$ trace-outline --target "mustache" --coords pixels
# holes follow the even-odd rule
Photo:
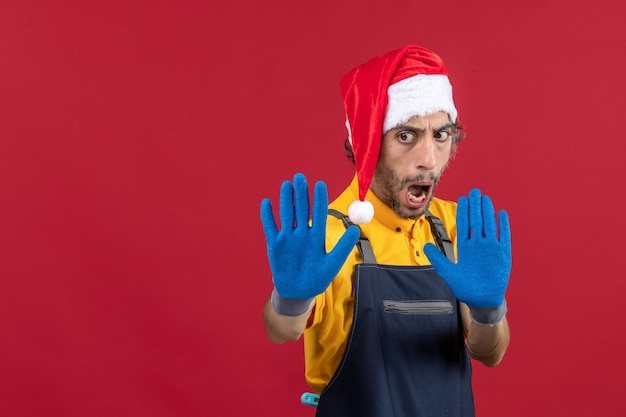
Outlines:
[[[420,182],[425,180],[429,180],[436,184],[438,182],[441,175],[437,176],[432,172],[428,172],[430,173],[425,173],[416,175],[412,177],[407,177],[403,178],[400,184],[400,188],[404,187],[407,184],[413,182]]]

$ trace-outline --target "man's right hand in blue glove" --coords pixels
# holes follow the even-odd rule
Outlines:
[[[314,189],[314,198],[311,216],[311,223],[309,227],[309,212],[310,208],[307,183],[304,174],[296,174],[292,182],[286,181],[282,184],[280,194],[280,216],[281,230],[279,231],[275,221],[270,200],[266,198],[261,202],[261,218],[266,239],[268,256],[275,288],[272,294],[272,306],[279,315],[297,316],[306,312],[315,296],[325,291],[339,271],[358,240],[361,233],[357,226],[350,226],[333,249],[328,254],[325,247],[326,223],[328,212],[328,198],[326,185],[322,182],[317,182]]]

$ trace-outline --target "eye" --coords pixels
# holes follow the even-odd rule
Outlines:
[[[396,136],[399,142],[404,143],[410,143],[416,140],[416,136],[413,132],[407,131],[402,131],[396,134]]]
[[[450,131],[445,129],[443,130],[437,131],[434,136],[435,139],[439,142],[446,142],[451,136],[452,135]]]

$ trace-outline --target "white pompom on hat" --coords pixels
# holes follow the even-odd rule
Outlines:
[[[374,174],[379,155],[382,135],[388,131],[416,116],[423,116],[440,111],[447,112],[453,122],[457,122],[457,111],[453,103],[452,89],[444,62],[437,54],[421,46],[410,45],[377,57],[355,68],[341,79],[340,86],[346,113],[346,125],[354,156],[358,183],[359,198],[351,204],[348,211],[349,219],[356,224],[364,224],[370,222],[374,213],[373,205],[365,198]]]

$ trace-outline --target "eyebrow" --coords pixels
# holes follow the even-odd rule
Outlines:
[[[411,131],[417,133],[423,133],[426,129],[414,127],[415,126],[405,125],[400,125],[396,127],[392,130],[404,130]],[[433,132],[439,132],[443,130],[448,128],[452,128],[456,127],[456,123],[448,123],[438,128],[434,129],[433,128]]]

